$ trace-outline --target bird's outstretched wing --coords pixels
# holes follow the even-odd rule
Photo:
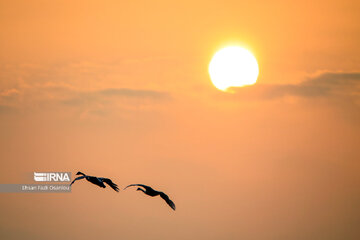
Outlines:
[[[100,178],[102,181],[106,183],[113,189],[117,192],[119,192],[119,189],[117,184],[113,183],[111,179],[105,178]]]
[[[127,186],[124,188],[124,190],[129,187],[135,186],[139,186],[144,188],[147,189],[145,188],[150,188],[151,190],[151,187],[141,184],[131,184]]]
[[[76,178],[71,182],[70,187],[75,181],[80,180],[84,178],[85,178],[85,176],[81,176]]]
[[[168,205],[175,211],[176,207],[173,201],[171,200],[170,199],[165,193],[161,192],[160,195],[161,198],[165,200]]]

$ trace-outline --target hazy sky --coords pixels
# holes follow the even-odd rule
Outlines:
[[[0,194],[0,239],[126,239],[267,240],[351,240],[360,239],[360,123],[360,46],[359,1],[337,1],[183,1],[175,3],[171,1],[0,1],[0,156],[1,166],[0,183],[29,183],[27,176],[35,171],[82,171],[90,175],[109,177],[122,188],[131,183],[144,183],[166,192],[176,203],[177,209],[174,213],[160,198],[151,198],[133,190],[115,192],[110,189],[101,189],[84,181],[75,184],[70,194]],[[238,44],[251,50],[258,60],[260,71],[257,85],[235,89],[233,93],[225,93],[216,89],[210,81],[207,68],[213,54],[221,48],[231,44]]]

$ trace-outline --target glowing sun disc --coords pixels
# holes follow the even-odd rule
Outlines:
[[[215,87],[225,92],[229,87],[239,87],[255,84],[259,73],[259,68],[256,59],[251,52],[243,48],[235,46],[231,46],[222,49],[217,52],[213,57],[209,65],[209,71],[210,77]]]

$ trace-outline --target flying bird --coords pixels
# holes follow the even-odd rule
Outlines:
[[[138,186],[137,190],[135,191],[141,191],[145,193],[145,194],[150,196],[153,197],[160,195],[160,196],[174,211],[176,208],[174,202],[163,192],[157,191],[150,187],[142,184],[131,184],[124,188],[124,190],[129,187],[134,186]],[[142,189],[143,188],[145,189]]]
[[[107,186],[103,183],[109,184],[108,185],[117,192],[119,191],[118,185],[112,182],[112,180],[107,178],[98,177],[85,175],[85,174],[81,172],[77,172],[76,175],[83,175],[76,178],[71,182],[70,187],[75,181],[80,180],[85,178],[88,181],[100,187],[104,188]]]

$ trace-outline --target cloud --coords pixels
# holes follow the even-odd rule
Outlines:
[[[20,110],[38,108],[39,110],[45,107],[54,108],[60,107],[63,108],[69,107],[76,108],[80,111],[88,111],[89,109],[96,111],[105,108],[115,108],[138,109],[151,108],[151,105],[158,105],[171,99],[170,94],[166,92],[152,89],[142,89],[146,84],[138,84],[132,85],[133,81],[126,69],[128,68],[119,63],[111,64],[85,63],[70,63],[68,64],[50,64],[46,65],[20,64],[0,66],[0,78],[5,80],[0,82],[0,105],[14,107]]]
[[[156,99],[158,100],[162,99],[165,100],[170,98],[169,94],[164,92],[157,91],[151,90],[137,90],[125,88],[109,88],[97,92],[100,94],[106,96],[119,96],[124,97],[139,98],[143,98]]]
[[[94,102],[103,103],[108,103],[112,101],[123,101],[128,103],[130,101],[134,103],[145,102],[152,101],[150,102],[159,101],[166,101],[171,98],[169,94],[165,92],[158,91],[152,90],[132,89],[124,88],[109,88],[96,91],[73,91],[68,98],[61,101],[68,105],[80,105],[86,103],[96,103]]]
[[[13,88],[9,89],[7,89],[1,92],[0,91],[0,96],[3,97],[8,97],[14,95],[19,94],[19,91],[17,89]]]
[[[324,72],[311,77],[309,77],[306,81],[296,84],[259,84],[244,88],[234,89],[236,97],[263,99],[272,99],[281,98],[287,96],[295,96],[305,98],[323,98],[321,97],[331,98],[346,99],[357,102],[360,97],[360,72]]]
[[[313,77],[299,84],[289,85],[280,85],[274,86],[269,89],[269,96],[276,97],[280,97],[285,95],[289,95],[305,97],[312,97],[333,96],[348,95],[346,96],[355,95],[359,95],[360,91],[360,73],[336,73],[326,72]]]
[[[23,110],[27,110],[35,108],[41,111],[53,111],[71,109],[76,110],[79,114],[88,113],[96,113],[96,115],[104,115],[122,109],[122,114],[126,111],[150,111],[157,108],[161,104],[171,100],[170,94],[161,91],[144,89],[116,88],[108,88],[97,90],[85,90],[75,89],[71,87],[51,85],[38,85],[34,86],[15,89],[5,89],[0,92],[0,114],[10,114],[14,112],[14,109]]]
[[[9,106],[4,105],[0,105],[0,114],[3,114],[10,113],[14,112],[14,108],[13,108]]]
[[[294,104],[304,104],[308,107],[317,107],[330,109],[337,115],[352,122],[358,122],[360,118],[360,72],[323,72],[311,76],[301,83],[295,84],[257,84],[248,87],[232,89],[235,94],[222,93],[221,97],[226,100],[246,102],[253,101],[261,101]]]

